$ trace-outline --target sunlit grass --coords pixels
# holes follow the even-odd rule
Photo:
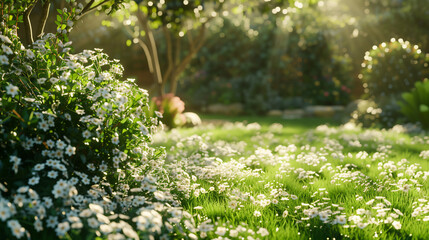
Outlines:
[[[183,207],[201,221],[209,219],[217,226],[224,226],[231,229],[244,224],[255,232],[260,228],[266,228],[269,233],[267,239],[370,239],[425,239],[429,236],[425,230],[428,222],[418,221],[412,215],[412,204],[423,198],[427,198],[429,186],[427,180],[419,180],[419,189],[415,186],[407,191],[398,190],[392,186],[398,180],[407,176],[398,177],[396,172],[390,177],[384,180],[378,165],[391,161],[397,163],[404,159],[408,159],[407,166],[420,163],[421,172],[429,171],[428,161],[419,156],[420,152],[428,149],[424,134],[416,137],[409,134],[375,130],[343,129],[339,130],[339,123],[332,120],[322,119],[313,119],[285,120],[280,118],[238,117],[223,118],[221,123],[216,116],[207,116],[203,119],[212,125],[190,129],[178,129],[166,134],[167,138],[157,144],[166,146],[168,153],[176,158],[182,156],[185,151],[189,156],[196,152],[204,154],[199,148],[184,148],[180,151],[171,147],[187,137],[194,135],[201,135],[210,148],[221,142],[221,146],[237,146],[237,142],[245,142],[244,150],[227,156],[208,150],[207,154],[218,158],[225,163],[233,160],[244,162],[256,152],[258,148],[269,150],[274,154],[277,145],[296,144],[297,150],[294,155],[314,153],[326,157],[323,161],[313,165],[294,160],[287,161],[289,171],[281,171],[282,163],[273,164],[270,160],[258,159],[248,165],[245,169],[256,172],[257,176],[238,177],[218,176],[207,179],[197,179],[198,188],[216,187],[207,193],[182,199]],[[378,196],[384,197],[391,205],[385,207],[398,210],[404,214],[393,221],[399,221],[402,226],[398,229],[393,228],[392,221],[370,224],[361,229],[348,220],[346,225],[323,223],[318,216],[301,222],[302,212],[299,208],[311,204],[316,205],[320,203],[341,207],[341,214],[349,217],[356,214],[358,208],[371,209],[372,205],[365,204]],[[262,194],[272,202],[264,207],[257,204],[252,200],[237,200],[238,206],[230,207],[231,200],[236,199],[234,191],[245,193],[257,200],[257,196]],[[320,168],[328,163],[332,169],[343,168],[343,173],[360,171],[361,176],[344,180],[338,179],[334,182],[335,172]],[[279,200],[281,197],[270,197],[273,189],[282,189],[288,193],[287,200]],[[316,173],[312,178],[299,178],[299,173],[293,171],[299,168]],[[329,133],[329,129],[315,130],[316,127],[327,122],[334,132]],[[259,122],[260,128],[244,127],[251,122]],[[245,121],[244,125],[228,125],[223,121],[238,122]],[[224,191],[218,191],[220,183],[229,185]],[[359,152],[367,152],[368,158],[358,158]],[[333,158],[332,153],[343,153],[343,158]],[[281,123],[283,128],[274,128],[272,123]],[[219,236],[212,232],[207,237],[214,238]],[[352,142],[360,138],[360,147]],[[380,158],[372,157],[385,152]],[[285,210],[289,211],[287,216],[282,216]],[[326,193],[318,196],[321,191]],[[295,201],[291,195],[296,195]]]

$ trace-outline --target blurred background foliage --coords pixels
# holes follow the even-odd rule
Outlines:
[[[429,52],[429,3],[425,0],[269,0],[194,1],[190,0],[154,1],[127,1],[125,8],[111,16],[100,14],[87,15],[78,22],[70,37],[77,50],[94,47],[103,48],[111,56],[121,60],[127,77],[135,77],[139,85],[150,90],[153,96],[172,93],[185,101],[187,110],[200,111],[215,103],[229,104],[236,103],[242,104],[246,112],[258,114],[274,109],[291,109],[311,105],[346,105],[352,100],[360,98],[364,92],[363,81],[360,77],[365,54],[374,45],[401,38],[419,47],[423,55]],[[153,35],[159,64],[159,76],[151,69],[149,61],[155,61],[142,48],[141,43],[149,44],[147,30],[139,19],[139,11],[146,14],[149,28]],[[169,47],[168,41],[175,43]],[[413,81],[422,81],[423,77]],[[204,34],[199,35],[204,27]],[[180,63],[187,59],[185,64]]]

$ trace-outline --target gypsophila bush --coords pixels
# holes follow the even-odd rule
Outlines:
[[[399,99],[400,94],[411,89],[416,81],[420,81],[429,75],[429,56],[424,54],[417,45],[413,45],[409,42],[402,39],[395,40],[393,37],[389,43],[384,42],[377,46],[373,46],[371,51],[365,53],[362,72],[359,77],[362,79],[365,92],[368,98],[372,98],[378,100],[386,98],[394,98]]]
[[[67,39],[66,32],[59,31],[55,34],[47,34],[30,46],[24,47],[17,35],[16,28],[3,22],[0,34],[0,196],[0,231],[5,238],[21,238],[48,239],[62,237],[77,239],[88,238],[126,238],[130,239],[170,237],[171,233],[183,237],[184,232],[193,232],[193,220],[189,214],[172,206],[178,205],[166,187],[169,183],[162,167],[163,148],[155,149],[149,146],[151,135],[159,123],[158,118],[148,117],[148,93],[134,84],[133,80],[119,81],[123,70],[118,61],[109,59],[100,49],[88,50],[75,54],[70,53],[70,42],[63,42]]]

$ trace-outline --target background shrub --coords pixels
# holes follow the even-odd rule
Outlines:
[[[416,121],[421,123],[424,128],[429,128],[429,80],[425,78],[425,81],[421,82],[416,82],[414,87],[410,92],[402,93],[402,101],[398,102],[401,108],[401,112],[411,121],[416,122]]]
[[[409,41],[391,39],[389,43],[383,42],[377,46],[373,46],[372,50],[365,53],[362,72],[360,76],[362,80],[366,98],[376,99],[377,102],[381,102],[387,99],[395,99],[399,100],[401,93],[408,91],[413,87],[416,81],[420,81],[429,75],[429,55],[425,55],[416,45],[412,45]]]
[[[213,25],[205,45],[200,51],[192,64],[193,68],[188,70],[187,76],[179,86],[178,95],[182,97],[191,109],[200,109],[208,105],[216,103],[228,104],[235,103],[241,103],[246,106],[247,112],[263,112],[267,109],[265,105],[267,100],[266,86],[259,88],[263,83],[267,83],[269,76],[266,70],[269,54],[267,50],[273,41],[272,30],[272,25],[267,25],[264,34],[260,33],[256,36],[257,31],[246,27],[246,23],[238,20],[234,21],[228,18],[222,18],[219,24]],[[245,99],[249,94],[261,100],[260,106],[255,106],[251,103],[252,99]],[[250,93],[245,93],[248,89]]]
[[[201,50],[192,64],[193,68],[188,70],[179,87],[178,93],[187,103],[188,107],[199,110],[211,104],[220,103],[226,104],[237,103],[242,103],[247,113],[263,113],[272,109],[298,108],[310,104],[330,105],[341,104],[347,104],[350,99],[353,77],[350,58],[336,46],[333,32],[328,30],[329,21],[321,13],[314,9],[304,9],[298,12],[290,14],[288,25],[282,25],[275,16],[263,18],[257,15],[254,19],[263,19],[262,23],[256,20],[251,24],[244,18],[230,18],[224,17],[220,23],[212,26],[206,44]],[[291,99],[301,99],[302,104],[295,105]]]

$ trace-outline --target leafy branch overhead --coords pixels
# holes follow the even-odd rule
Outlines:
[[[34,42],[35,38],[39,38],[44,35],[45,27],[50,15],[52,6],[51,5],[58,1],[52,0],[3,0],[0,6],[0,13],[3,15],[7,15],[7,20],[6,25],[18,25],[18,23],[23,23],[25,32],[25,41],[28,45]],[[103,11],[109,14],[121,8],[122,4],[129,0],[92,0],[88,1],[78,0],[66,0],[64,1],[66,12],[68,11],[74,14],[69,14],[65,20],[70,21],[73,23],[87,14],[96,10]],[[39,5],[41,9],[39,21],[36,24],[32,22],[31,18],[33,11]],[[71,31],[71,26],[69,26],[68,31]],[[69,25],[73,25],[70,22]]]

